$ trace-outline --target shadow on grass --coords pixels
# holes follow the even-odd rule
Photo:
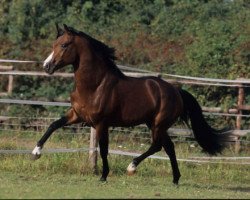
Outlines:
[[[180,187],[188,187],[188,188],[192,187],[198,189],[221,189],[224,187],[222,186],[214,185],[210,185],[198,183],[180,183]]]
[[[182,183],[181,182],[180,187],[189,187],[187,188],[192,187],[198,189],[216,189],[221,190],[221,189],[237,192],[244,192],[249,193],[250,191],[250,187],[248,186],[240,186],[230,187],[226,187],[222,185],[221,186],[217,185],[208,185],[204,184],[204,185],[196,183],[191,184],[189,183]]]
[[[239,186],[237,187],[230,187],[226,189],[239,192],[243,192],[250,193],[250,187],[246,186],[244,187]]]

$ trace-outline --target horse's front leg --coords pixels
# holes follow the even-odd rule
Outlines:
[[[40,158],[41,156],[41,151],[43,147],[44,144],[54,131],[66,125],[71,125],[69,124],[77,123],[81,121],[80,119],[72,108],[66,113],[66,115],[55,121],[51,124],[45,133],[39,141],[38,141],[36,146],[32,152],[32,156],[31,159],[35,160]]]
[[[109,140],[108,131],[108,127],[105,127],[101,125],[97,126],[96,125],[96,130],[97,140],[99,140],[100,154],[102,159],[103,167],[102,171],[102,175],[100,179],[100,181],[106,181],[107,177],[109,173],[109,166],[107,156],[108,156]]]

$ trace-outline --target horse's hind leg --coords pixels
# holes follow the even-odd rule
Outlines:
[[[162,145],[170,159],[172,169],[173,173],[173,182],[174,184],[178,184],[179,179],[181,175],[179,170],[178,165],[176,158],[175,152],[174,145],[170,138],[167,134],[168,133],[166,133],[162,135]]]
[[[128,175],[131,175],[135,173],[136,169],[137,166],[146,158],[151,155],[152,155],[157,152],[161,150],[162,146],[161,142],[157,136],[158,135],[157,130],[155,127],[152,131],[153,137],[153,141],[149,149],[144,153],[138,157],[134,158],[132,162],[131,162],[127,168]]]
[[[75,123],[80,122],[80,120],[72,108],[71,108],[64,117],[62,117],[59,119],[53,122],[49,127],[45,133],[42,137],[37,143],[37,145],[32,152],[32,156],[31,159],[35,160],[40,158],[41,154],[41,149],[42,149],[44,144],[54,131],[58,129],[59,128],[63,127],[63,126]]]
[[[161,144],[153,142],[148,150],[144,153],[138,157],[134,158],[132,162],[131,162],[127,168],[128,175],[131,175],[135,173],[136,169],[137,166],[146,158],[151,155],[152,155],[157,152],[161,150],[162,147]]]

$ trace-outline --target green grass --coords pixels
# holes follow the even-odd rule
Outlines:
[[[234,199],[241,198],[250,199],[249,171],[249,167],[245,166],[218,164],[204,164],[200,165],[180,162],[179,164],[182,175],[178,188],[172,184],[172,174],[169,162],[151,159],[145,160],[138,168],[137,173],[133,176],[126,176],[126,167],[132,159],[127,157],[111,155],[109,157],[111,171],[107,183],[99,183],[101,163],[99,160],[98,163],[99,175],[93,175],[88,164],[87,153],[65,153],[63,154],[45,154],[41,159],[34,162],[30,160],[28,155],[9,155],[0,157],[0,198],[72,198],[221,198]]]
[[[126,168],[131,161],[133,157],[113,155],[109,155],[110,171],[107,184],[99,182],[101,165],[101,159],[98,160],[98,175],[94,175],[89,165],[87,152],[71,153],[45,154],[37,161],[31,161],[28,155],[6,155],[0,154],[0,198],[4,199],[9,198],[69,198],[172,198],[203,198],[250,199],[250,174],[249,165],[238,165],[217,163],[199,164],[179,162],[179,166],[182,175],[178,188],[172,184],[172,173],[169,161],[152,159],[146,159],[138,168],[137,173],[133,176],[127,176],[126,172]],[[4,132],[0,133],[0,149],[32,149],[40,135],[28,134],[12,134]],[[46,143],[46,148],[77,148],[87,146],[88,142],[88,136],[55,135]],[[133,143],[126,143],[125,141],[111,140],[111,149],[133,150],[142,151],[148,148],[148,144],[141,146],[141,141]],[[192,148],[187,144],[176,145],[177,158],[186,158],[192,156],[203,155],[198,147]],[[235,154],[232,149],[227,149],[223,155],[234,156]],[[249,149],[241,152],[241,156],[249,156]],[[158,155],[166,155],[163,151]]]
[[[99,176],[89,175],[53,173],[36,173],[33,171],[30,173],[14,173],[1,171],[0,198],[6,199],[7,198],[66,198],[151,198],[223,198],[232,199],[243,198],[250,199],[250,187],[245,183],[239,183],[220,181],[206,181],[197,177],[183,177],[178,187],[174,186],[171,182],[171,178],[166,176],[148,176],[136,175],[132,177],[124,175],[111,175],[107,183],[102,183],[98,181]]]

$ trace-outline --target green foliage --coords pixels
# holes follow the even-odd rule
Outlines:
[[[1,38],[6,38],[16,44],[30,48],[25,46],[27,43],[31,45],[34,40],[45,41],[46,45],[41,45],[36,51],[41,53],[45,47],[53,41],[55,29],[54,22],[65,23],[84,31],[116,47],[119,59],[127,64],[140,65],[147,65],[152,70],[158,69],[157,65],[161,65],[161,70],[182,73],[180,74],[199,75],[202,71],[203,75],[227,78],[235,78],[239,75],[233,73],[238,72],[240,77],[249,68],[249,45],[244,45],[249,43],[249,25],[250,19],[249,2],[244,0],[234,1],[223,1],[219,0],[203,1],[195,0],[191,1],[181,0],[139,0],[135,1],[125,0],[108,0],[104,1],[94,0],[75,0],[71,1],[59,0],[52,1],[30,0],[25,1],[15,0],[3,0],[0,14],[6,17],[0,20],[1,30]],[[161,57],[161,53],[166,57],[174,57],[170,63],[165,59]],[[242,74],[240,69],[234,70],[240,66],[244,66]],[[156,51],[161,52],[156,55],[151,55]],[[174,66],[176,70],[172,70],[169,64]],[[152,51],[146,51],[145,48],[152,49]],[[178,52],[183,52],[179,56]],[[174,51],[175,55],[170,53]],[[154,46],[157,42],[159,45]]]

